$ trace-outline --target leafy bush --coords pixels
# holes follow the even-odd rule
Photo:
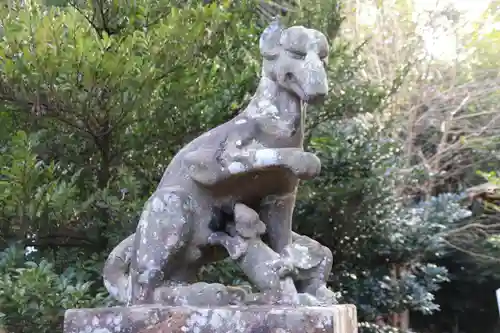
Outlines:
[[[447,245],[443,240],[443,236],[466,218],[470,217],[471,212],[460,206],[461,195],[443,194],[411,207],[401,207],[382,221],[368,246],[359,248],[361,257],[370,257],[373,261],[371,266],[365,265],[361,267],[350,266],[349,270],[344,271],[339,278],[341,287],[347,300],[358,305],[360,317],[372,321],[381,316],[387,318],[394,313],[398,314],[408,310],[425,314],[431,314],[440,309],[435,300],[434,294],[440,289],[442,283],[449,281],[448,271],[446,267],[436,265],[431,262],[438,260],[449,251]]]
[[[126,6],[119,2],[59,1],[56,7],[34,0],[0,8],[1,33],[0,48],[0,114],[3,131],[0,136],[0,250],[5,250],[12,241],[18,243],[16,260],[5,262],[0,305],[8,332],[60,331],[62,311],[67,308],[99,305],[103,302],[101,271],[103,262],[112,247],[133,231],[142,207],[172,156],[188,140],[232,116],[246,100],[255,83],[260,61],[256,61],[256,39],[261,29],[255,25],[256,15],[243,5],[235,7],[229,2],[206,4],[188,0],[183,6],[167,1],[140,0]],[[25,247],[37,250],[23,258]],[[10,249],[3,256],[11,258]]]
[[[77,271],[70,268],[59,275],[54,269],[54,265],[43,259],[36,262],[27,260],[31,256],[20,246],[12,246],[0,253],[0,309],[1,323],[9,333],[39,332],[50,333],[62,330],[62,320],[65,310],[71,308],[93,307],[106,304],[105,292],[96,292],[91,289],[92,283],[87,280],[89,276],[83,271]]]
[[[402,330],[398,328],[387,325],[378,325],[374,323],[366,322],[361,322],[358,324],[359,332],[362,333],[415,333],[414,331],[408,330]]]

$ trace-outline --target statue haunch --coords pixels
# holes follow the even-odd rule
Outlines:
[[[246,108],[236,117],[196,138],[179,151],[167,168],[157,189],[146,203],[135,233],[120,243],[111,253],[104,267],[104,278],[107,289],[117,300],[131,304],[161,303],[198,305],[207,303],[234,302],[242,299],[242,289],[196,283],[196,275],[203,265],[228,256],[228,251],[235,260],[248,253],[244,243],[227,243],[214,241],[214,232],[221,233],[217,226],[224,224],[223,210],[233,214],[238,212],[238,204],[245,206],[260,218],[254,232],[243,225],[240,229],[244,237],[254,238],[265,232],[266,242],[262,247],[277,254],[287,250],[292,241],[291,221],[299,179],[310,179],[319,174],[321,166],[319,160],[314,154],[303,151],[304,121],[303,104],[319,102],[326,96],[328,89],[327,76],[324,67],[328,54],[328,44],[324,35],[318,31],[297,26],[284,29],[278,22],[273,22],[260,37],[260,51],[263,58],[262,77],[256,92]],[[326,289],[324,283],[332,265],[326,265],[322,270],[311,270],[303,289],[296,292],[315,296]],[[218,302],[210,298],[213,294],[222,295]],[[331,262],[331,257],[321,262]],[[206,297],[200,296],[206,291]]]

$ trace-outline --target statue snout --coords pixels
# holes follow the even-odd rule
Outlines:
[[[305,99],[304,101],[310,104],[318,103],[323,102],[326,98],[328,94],[328,83],[327,74],[323,63],[317,55],[313,55],[309,54],[308,56],[306,68],[307,68],[307,79],[304,88]]]
[[[308,84],[304,90],[305,96],[305,101],[309,104],[314,104],[323,102],[326,98],[328,94],[328,83],[326,77],[326,73],[322,74],[323,73],[311,73],[311,77],[310,84]]]

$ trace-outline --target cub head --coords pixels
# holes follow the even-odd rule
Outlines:
[[[278,21],[274,21],[263,33],[260,38],[260,51],[263,58],[263,74],[274,81],[289,92],[294,94],[302,100],[310,104],[321,101],[326,97],[328,90],[328,82],[325,67],[328,58],[329,46],[325,35],[318,31],[313,29],[309,29],[302,26],[293,26],[285,29]]]

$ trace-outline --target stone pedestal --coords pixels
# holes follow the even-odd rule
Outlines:
[[[244,306],[206,308],[186,307],[172,307],[156,305],[150,306],[120,307],[89,309],[73,309],[65,312],[64,333],[357,333],[357,325],[356,308],[352,305],[339,305],[327,307],[306,307]]]

